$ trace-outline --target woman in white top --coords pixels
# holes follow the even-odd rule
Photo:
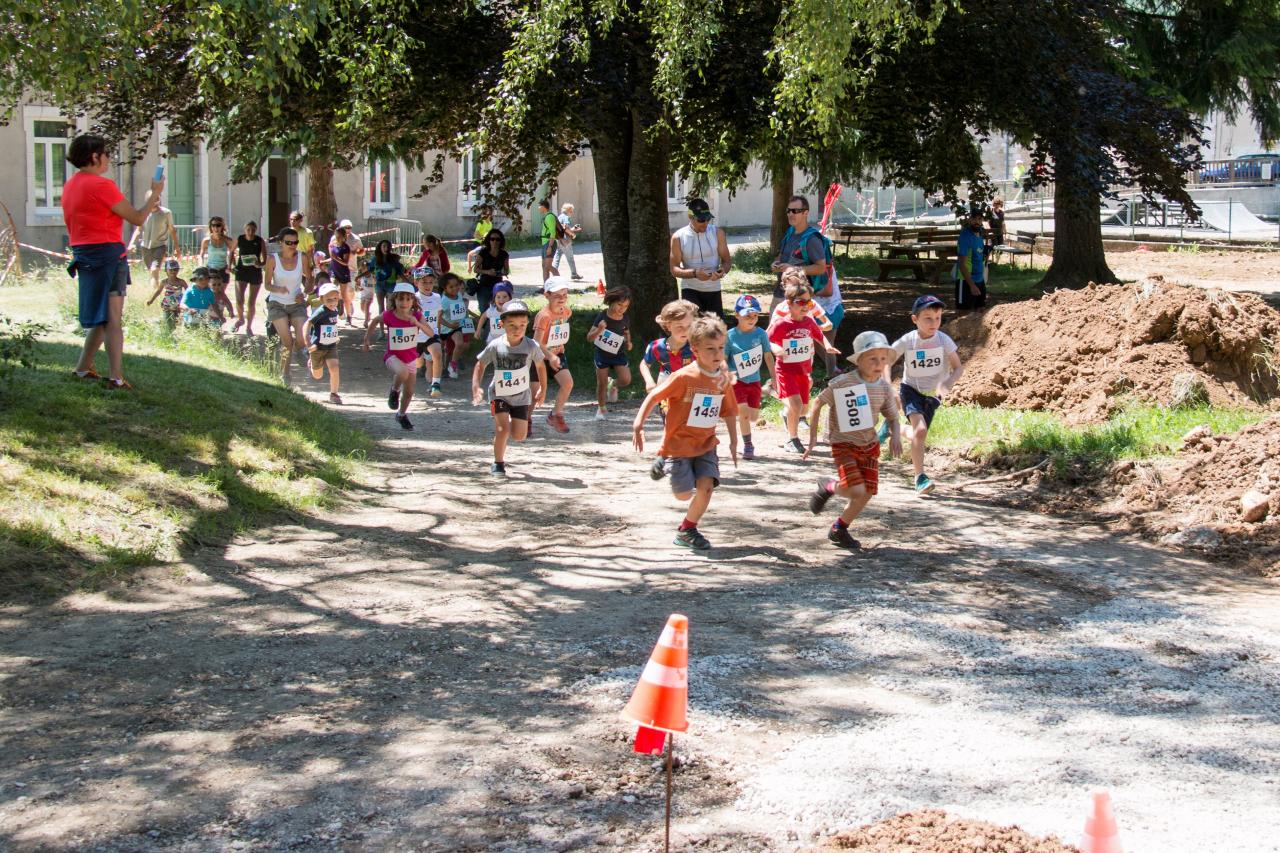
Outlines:
[[[292,353],[296,350],[305,350],[304,326],[307,318],[307,306],[304,282],[311,280],[311,258],[298,252],[299,234],[294,228],[285,228],[280,235],[280,250],[278,255],[268,255],[263,278],[263,287],[267,292],[268,319],[276,330],[281,346],[281,371],[283,380],[288,384]]]

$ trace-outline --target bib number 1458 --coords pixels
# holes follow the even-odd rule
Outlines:
[[[687,425],[693,427],[715,427],[720,417],[721,406],[724,395],[712,394],[696,394],[691,402]]]

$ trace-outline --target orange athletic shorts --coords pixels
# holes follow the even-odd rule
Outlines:
[[[831,450],[839,478],[839,484],[842,489],[849,489],[863,484],[868,495],[875,495],[878,490],[878,462],[880,455],[880,444],[857,445],[849,443],[832,443]]]

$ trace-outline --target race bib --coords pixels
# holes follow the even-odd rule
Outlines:
[[[465,314],[461,327],[461,331],[465,334],[474,334],[475,330],[474,319],[470,314]]]
[[[417,340],[417,333],[419,330],[415,327],[390,327],[388,331],[388,345],[390,350],[394,351],[398,351],[415,348]]]
[[[839,432],[849,432],[873,428],[874,424],[867,388],[863,382],[834,389],[834,406]]]
[[[943,374],[945,357],[943,348],[934,348],[913,350],[908,352],[904,365],[904,375],[910,379],[933,379]]]
[[[493,384],[495,396],[502,397],[512,397],[520,395],[528,391],[530,386],[530,375],[528,367],[514,370],[496,370]]]
[[[813,353],[813,338],[805,337],[803,338],[790,338],[783,341],[783,350],[782,362],[787,363],[797,363],[811,361]]]
[[[594,341],[596,347],[610,354],[617,354],[620,350],[625,340],[624,336],[618,334],[605,328]]]
[[[699,393],[694,396],[686,423],[689,427],[711,428],[715,427],[720,417],[720,410],[724,395],[720,394],[711,394]]]
[[[748,376],[756,374],[759,370],[763,361],[763,349],[760,345],[744,352],[736,353],[733,357],[733,365],[736,372],[739,376]]]
[[[570,327],[568,322],[561,321],[552,324],[548,332],[547,345],[548,348],[554,348],[566,346],[570,337]]]
[[[337,326],[332,324],[322,324],[319,328],[318,344],[323,345],[332,345],[338,343],[338,333]]]
[[[451,303],[447,306],[448,318],[449,322],[455,324],[460,323],[467,314],[467,309],[465,304],[459,303]]]

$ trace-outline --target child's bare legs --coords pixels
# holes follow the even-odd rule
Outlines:
[[[595,372],[596,376],[596,392],[598,407],[603,411],[606,407],[606,401],[610,371],[608,366],[603,368],[596,368]]]
[[[558,387],[558,391],[554,406],[553,413],[558,416],[563,416],[564,408],[571,393],[573,386],[573,381],[571,372],[566,368],[556,372],[556,380]]]
[[[443,372],[443,352],[440,343],[436,342],[431,344],[428,348],[428,352],[431,356],[431,364],[432,382],[437,385],[441,380]]]
[[[786,398],[787,408],[785,418],[789,436],[792,440],[798,438],[799,419],[806,409],[806,401],[802,400],[800,396],[794,394]]]
[[[493,444],[494,461],[500,464],[504,463],[506,450],[512,431],[512,418],[508,412],[495,412],[494,416],[495,422],[495,428]],[[522,422],[527,428],[527,422]]]
[[[244,308],[246,288],[248,287],[248,283],[240,280],[235,280],[236,302],[236,312],[238,317],[237,321],[233,327],[233,331],[240,329],[244,322],[245,309]]]
[[[758,415],[759,409],[750,407],[740,404],[738,417],[739,423],[739,429],[742,442],[746,445],[751,444],[752,435],[751,428],[755,422]]]
[[[690,500],[686,515],[686,520],[696,526],[708,508],[714,489],[714,478],[707,476],[696,478],[695,485],[695,490],[691,492],[676,493],[674,497],[679,501]]]
[[[864,484],[860,483],[849,488],[841,487],[837,481],[833,491],[835,495],[846,499],[846,507],[839,517],[846,527],[852,523],[860,514],[869,502],[872,496],[868,492]]]
[[[329,374],[329,385],[331,394],[337,394],[339,389],[340,377],[340,370],[338,358],[331,358],[326,363]],[[315,378],[319,379],[321,377],[317,376]]]
[[[385,363],[394,376],[392,390],[399,390],[399,402],[398,415],[404,415],[411,401],[416,381],[416,371],[414,363],[406,363],[395,357],[387,359]]]
[[[923,415],[919,413],[911,413],[909,417],[911,432],[911,457],[915,476],[922,474],[924,470],[923,466],[928,429]]]

